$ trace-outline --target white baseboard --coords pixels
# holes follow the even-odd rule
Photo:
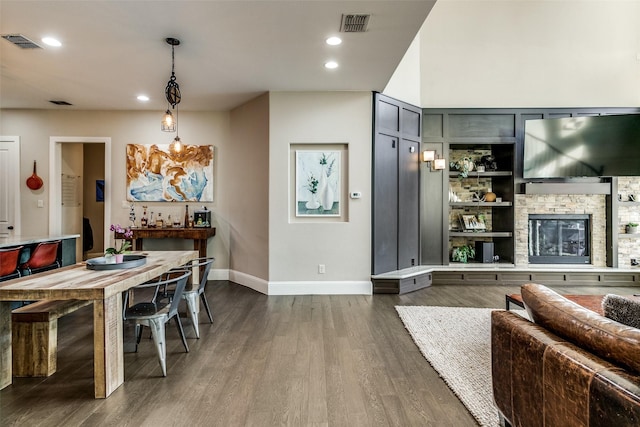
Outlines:
[[[373,287],[371,281],[287,281],[269,282],[263,279],[244,273],[232,270],[228,270],[228,279],[218,279],[221,280],[228,280],[250,288],[267,295],[371,295]],[[218,275],[224,270],[218,270]],[[211,272],[209,277],[212,277]]]
[[[285,282],[269,282],[269,291],[268,295],[372,295],[372,281],[287,281]]]
[[[208,276],[208,280],[229,280],[229,270],[227,269],[211,269]]]

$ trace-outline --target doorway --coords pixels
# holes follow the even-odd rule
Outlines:
[[[100,227],[93,227],[94,240],[103,242],[103,246],[109,242],[110,234],[109,228],[103,226],[111,217],[111,138],[107,137],[50,137],[50,175],[49,198],[50,204],[49,229],[51,234],[69,234],[64,228],[69,223],[77,229],[73,234],[83,234],[82,219],[83,211],[76,212],[73,205],[75,194],[81,200],[86,191],[90,191],[89,184],[84,184],[84,180],[79,179],[77,173],[69,173],[63,154],[63,148],[70,148],[67,144],[80,145],[95,154],[95,144],[102,144],[104,156],[104,185],[102,217],[95,223],[100,223]],[[83,259],[83,249],[82,238],[77,242],[76,259]],[[65,218],[66,214],[80,215],[80,221],[70,221]],[[101,252],[105,249],[94,245],[93,251]],[[80,174],[84,177],[90,175],[83,172]],[[75,188],[79,185],[83,186],[82,190]],[[101,234],[102,238],[96,239],[97,234]],[[92,215],[96,215],[94,208]]]
[[[0,184],[0,221],[0,237],[6,237],[20,234],[20,186],[19,182],[20,172],[20,140],[18,136],[0,136]]]

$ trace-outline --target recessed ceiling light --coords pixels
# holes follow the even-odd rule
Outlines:
[[[149,101],[149,97],[145,95],[138,95],[137,98],[139,101],[143,101],[144,102]]]
[[[328,69],[334,69],[339,67],[338,63],[334,61],[330,61],[328,62],[327,62],[323,65]]]
[[[60,41],[54,38],[50,37],[44,37],[41,41],[50,46],[56,47],[60,47],[62,44]]]
[[[338,37],[334,36],[333,36],[326,39],[326,43],[329,45],[336,46],[334,45],[339,45],[342,43],[342,39]]]

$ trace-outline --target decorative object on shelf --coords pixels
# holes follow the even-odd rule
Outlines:
[[[117,238],[116,241],[116,247],[110,247],[105,250],[105,254],[113,256],[123,254],[131,248],[131,243],[127,239],[133,238],[133,231],[129,228],[123,228],[120,224],[112,224],[110,227],[110,231],[114,231],[116,233],[123,234],[125,238],[121,239],[120,247],[117,247]],[[122,260],[120,257],[120,263]]]
[[[637,223],[629,222],[625,227],[625,232],[628,234],[634,234],[638,233],[638,228],[639,224]]]
[[[460,199],[458,195],[450,188],[449,191],[449,202],[460,202]]]
[[[476,168],[477,172],[481,173],[485,172],[485,166],[482,164],[478,164]]]
[[[175,152],[169,144],[126,144],[126,183],[127,201],[155,202],[183,201],[213,202],[214,174],[213,166],[214,160],[214,145],[183,145],[180,153]]]
[[[484,194],[482,197],[478,192],[473,192],[472,195],[472,201],[475,202],[484,202],[485,200]]]
[[[484,155],[483,157],[482,155],[480,162],[484,167],[486,171],[496,171],[497,169],[497,164],[495,156],[491,155]]]
[[[472,246],[468,245],[462,245],[464,246],[453,248],[451,260],[455,262],[459,262],[466,263],[470,260],[473,260],[475,257],[475,250]]]
[[[40,189],[43,185],[43,180],[37,175],[36,170],[36,162],[34,159],[33,167],[33,171],[32,175],[28,178],[27,177],[26,183],[27,187],[32,190],[36,190]]]
[[[130,205],[129,217],[130,225],[129,227],[132,228],[136,228],[135,222],[136,218],[135,210],[134,205],[132,202]]]
[[[497,197],[495,193],[493,193],[491,188],[489,188],[487,192],[484,194],[484,198],[486,202],[495,202]]]
[[[473,160],[468,157],[464,157],[458,160],[450,162],[450,167],[454,170],[458,170],[459,174],[458,175],[460,179],[468,177],[468,173],[474,170],[474,164]]]
[[[296,178],[296,216],[340,216],[341,201],[341,152],[337,150],[314,151],[308,150],[296,150],[295,174]]]
[[[474,215],[467,214],[463,214],[459,217],[461,217],[461,223],[465,230],[470,230],[474,231],[481,230],[486,230],[486,225],[483,217],[479,218]]]
[[[638,199],[635,195],[631,194],[628,197],[628,198],[630,202],[634,202],[638,201]]]
[[[211,228],[211,211],[206,208],[208,207],[203,206],[202,210],[196,210],[194,213],[194,222],[193,226],[199,228]]]

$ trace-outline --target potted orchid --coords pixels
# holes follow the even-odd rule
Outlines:
[[[118,248],[117,241],[118,240],[116,237],[116,247],[110,247],[105,250],[105,254],[108,258],[110,256],[115,257],[115,262],[119,263],[123,262],[124,254],[126,252],[131,248],[131,244],[129,240],[126,240],[133,237],[133,231],[129,228],[123,228],[120,224],[112,225],[110,227],[110,231],[114,231],[116,236],[119,234],[124,236],[121,240],[120,246]]]

